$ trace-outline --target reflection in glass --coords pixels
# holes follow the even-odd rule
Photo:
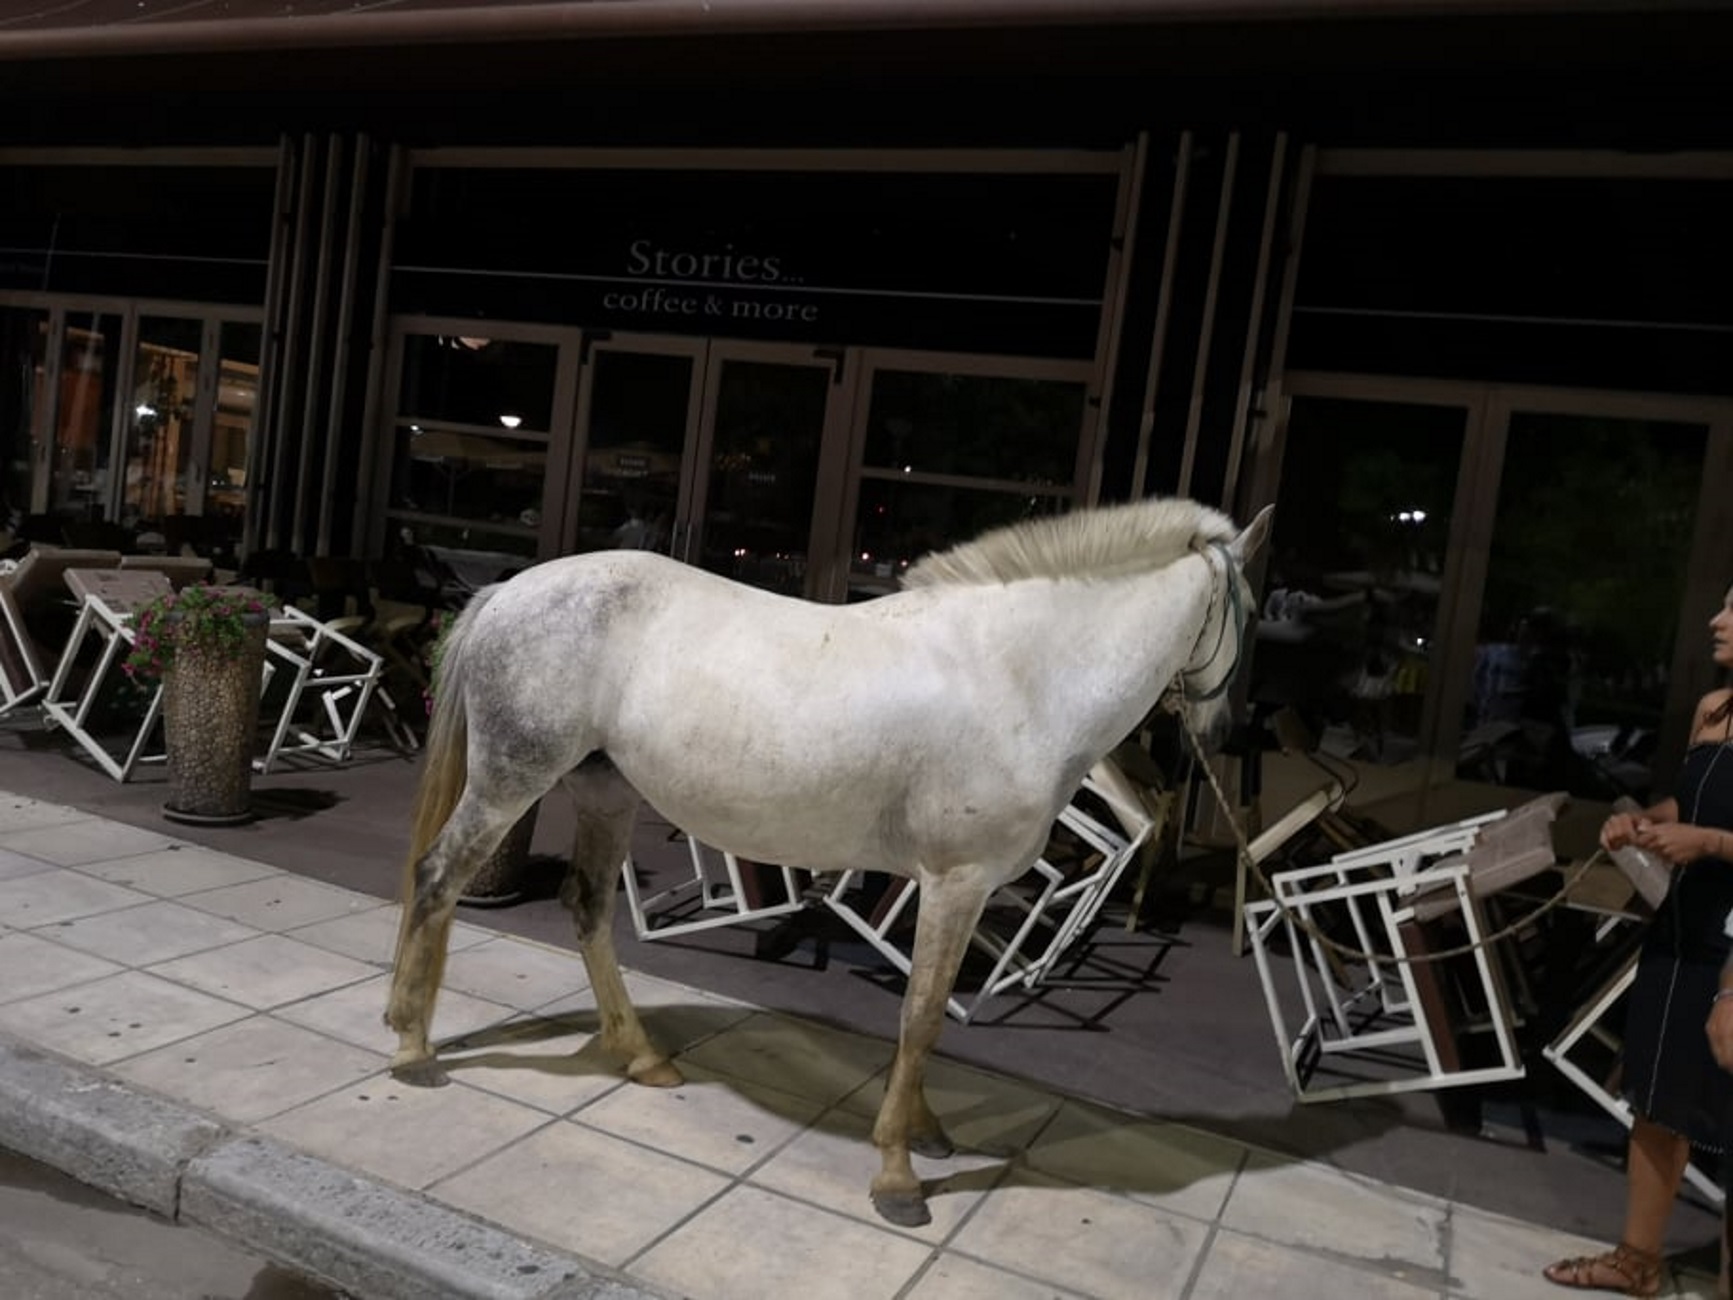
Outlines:
[[[122,323],[119,314],[67,312],[50,478],[49,508],[52,513],[86,519],[101,518],[105,507],[111,458],[110,433],[113,423]]]
[[[32,508],[32,460],[37,443],[35,420],[44,400],[47,348],[48,312],[42,309],[0,308],[0,517],[0,524],[13,533]]]
[[[227,321],[221,325],[218,387],[214,414],[204,508],[207,538],[213,546],[226,546],[239,538],[245,509],[248,449],[257,405],[262,326]]]
[[[1511,416],[1458,772],[1466,778],[1541,791],[1564,789],[1580,797],[1608,801],[1624,793],[1649,802],[1653,746],[1665,699],[1706,441],[1703,427],[1655,421],[1519,412]]]
[[[592,355],[591,404],[576,546],[578,552],[617,547],[668,551],[678,505],[681,465],[687,434],[693,361],[692,357],[599,349]]]
[[[758,586],[795,595],[804,594],[817,462],[832,378],[829,366],[726,361],[721,364],[699,563],[706,569]]]
[[[848,598],[852,601],[872,598],[896,590],[907,567],[923,556],[1001,526],[1043,516],[1064,513],[1069,506],[1069,497],[1058,495],[1031,495],[883,479],[866,479],[861,486],[850,567]]]
[[[186,471],[191,456],[203,325],[198,319],[141,317],[134,358],[122,487],[122,522],[131,527],[159,527],[165,518],[185,512]]]
[[[400,427],[391,505],[398,509],[487,525],[491,532],[535,536],[540,523],[548,441],[447,431],[413,424]]]
[[[523,432],[549,433],[552,422],[552,405],[559,349],[557,345],[469,337],[417,335],[404,339],[403,372],[399,409],[404,420],[495,429],[509,426]]]
[[[1298,397],[1293,402],[1273,531],[1265,600],[1251,667],[1251,700],[1266,713],[1290,705],[1320,740],[1320,748],[1338,757],[1391,765],[1419,755],[1422,708],[1432,681],[1441,577],[1467,416],[1460,408]]]
[[[865,466],[910,473],[957,475],[1067,488],[1073,483],[1086,394],[1081,382],[885,370],[875,371],[864,459]]]

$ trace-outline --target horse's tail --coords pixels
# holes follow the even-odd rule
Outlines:
[[[414,909],[417,866],[448,819],[466,785],[468,736],[464,688],[470,654],[469,635],[475,618],[497,588],[489,587],[476,594],[441,638],[432,677],[432,709],[424,747],[423,769],[413,808],[410,843],[403,876],[403,927],[406,932]]]

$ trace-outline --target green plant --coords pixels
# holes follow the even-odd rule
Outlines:
[[[134,635],[132,648],[122,667],[133,680],[152,684],[161,679],[179,649],[189,649],[230,658],[243,654],[249,629],[270,616],[270,606],[258,593],[243,589],[200,585],[192,585],[156,598],[135,615],[132,625]]]

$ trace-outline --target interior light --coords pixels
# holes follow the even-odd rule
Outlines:
[[[498,417],[500,422],[505,428],[514,430],[518,428],[522,422],[522,418],[517,415],[507,414],[503,414]]]

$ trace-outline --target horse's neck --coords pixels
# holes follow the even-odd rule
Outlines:
[[[1019,641],[1025,653],[1048,658],[1056,685],[1044,700],[1055,713],[1049,722],[1061,733],[1068,733],[1080,751],[1111,747],[1144,717],[1187,664],[1208,616],[1211,583],[1207,562],[1201,557],[1187,557],[1159,572],[1092,582],[1052,583],[1045,608],[1025,610]]]

